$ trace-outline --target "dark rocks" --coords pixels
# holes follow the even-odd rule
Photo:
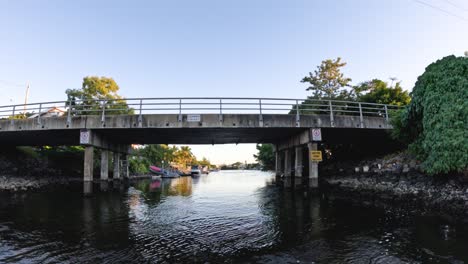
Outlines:
[[[22,191],[36,190],[46,186],[55,185],[60,185],[67,184],[71,182],[75,182],[81,180],[76,178],[60,177],[40,177],[42,178],[33,177],[27,176],[29,177],[7,176],[0,176],[0,191],[7,191],[11,192]]]
[[[444,213],[468,216],[468,184],[455,175],[451,176],[430,176],[426,175],[420,171],[419,162],[407,155],[401,154],[371,161],[363,161],[358,164],[349,164],[348,168],[342,168],[344,173],[334,169],[322,168],[322,181],[328,186],[335,188],[339,188],[338,192],[341,191],[351,192],[361,196],[364,194],[368,196],[373,196],[373,199],[412,201],[417,201],[417,203]],[[363,168],[369,166],[369,172],[365,173]],[[334,167],[340,167],[335,164]]]

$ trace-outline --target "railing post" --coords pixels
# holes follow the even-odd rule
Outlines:
[[[12,114],[11,119],[11,125],[15,124],[14,123],[15,115],[16,106],[13,106]]]
[[[42,103],[40,103],[39,106],[39,110],[38,117],[37,121],[38,125],[41,125],[41,115],[42,107]]]
[[[330,116],[330,123],[331,127],[334,127],[334,120],[333,111],[332,102],[333,101],[329,100],[329,104]]]
[[[142,99],[140,99],[139,110],[138,125],[138,127],[142,127]]]
[[[259,126],[262,127],[263,127],[263,122],[262,107],[262,101],[263,100],[259,99]]]
[[[222,107],[222,99],[220,99],[219,102],[220,106],[219,119],[220,122],[223,122]]]
[[[385,118],[387,125],[389,121],[388,113],[388,110],[387,105],[384,105],[385,114]]]
[[[101,121],[104,125],[105,121],[105,108],[106,102],[107,101],[103,100],[102,109],[102,114]]]
[[[71,110],[72,112],[71,98],[68,102],[68,106],[67,121],[67,127],[70,126],[71,122]]]
[[[299,105],[298,100],[296,100],[296,127],[300,127],[300,120]]]
[[[364,128],[363,116],[361,103],[358,103],[359,107],[360,121],[360,128]]]
[[[178,121],[181,122],[182,122],[182,118],[183,120],[182,115],[182,99],[179,99],[179,110]]]

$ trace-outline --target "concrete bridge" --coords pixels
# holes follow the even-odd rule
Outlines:
[[[373,140],[377,142],[391,127],[389,123],[389,111],[395,110],[397,106],[357,102],[268,98],[133,98],[116,100],[81,100],[35,103],[36,104],[0,106],[0,146],[85,145],[84,170],[84,179],[86,183],[93,180],[93,158],[94,148],[101,148],[101,180],[108,180],[109,154],[113,152],[114,179],[119,179],[121,170],[124,177],[128,177],[128,164],[127,159],[131,144],[211,144],[242,143],[273,143],[276,147],[276,174],[285,176],[286,186],[293,184],[300,185],[306,181],[310,187],[316,187],[318,183],[318,164],[309,157],[312,150],[317,150],[317,142],[340,143]],[[312,131],[320,128],[322,138],[314,138]]]

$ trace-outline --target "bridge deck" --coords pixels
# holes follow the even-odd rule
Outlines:
[[[79,132],[83,129],[90,129],[95,131],[113,142],[121,144],[148,144],[152,143],[181,144],[215,144],[238,143],[274,143],[293,136],[312,128],[323,128],[323,141],[340,142],[377,137],[385,134],[390,127],[384,118],[376,117],[363,117],[362,122],[359,116],[349,116],[341,115],[335,116],[332,124],[328,115],[301,115],[299,124],[296,115],[263,115],[261,120],[258,115],[248,114],[231,114],[223,115],[221,121],[219,115],[213,114],[203,114],[199,116],[200,121],[190,122],[184,114],[181,120],[177,114],[167,114],[161,115],[154,114],[150,115],[125,115],[105,116],[104,123],[100,116],[83,116],[73,117],[69,123],[66,117],[43,118],[40,123],[35,119],[7,120],[0,120],[0,145],[79,145]]]

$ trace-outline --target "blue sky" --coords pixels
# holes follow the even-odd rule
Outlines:
[[[410,90],[426,66],[437,59],[450,54],[462,55],[468,48],[468,2],[461,0],[402,0],[266,1],[260,0],[210,1],[15,1],[0,0],[0,104],[21,103],[24,99],[25,82],[31,84],[29,102],[64,100],[66,88],[79,88],[83,77],[89,75],[114,77],[124,97],[223,96],[304,98],[308,94],[299,80],[318,65],[324,59],[341,56],[348,64],[344,71],[356,83],[375,78],[387,80],[391,75],[400,79],[404,88]],[[238,156],[226,153],[225,147],[201,147],[199,155],[217,158],[216,162],[242,160],[252,161],[253,146],[239,147]],[[447,11],[450,15],[428,5]]]

